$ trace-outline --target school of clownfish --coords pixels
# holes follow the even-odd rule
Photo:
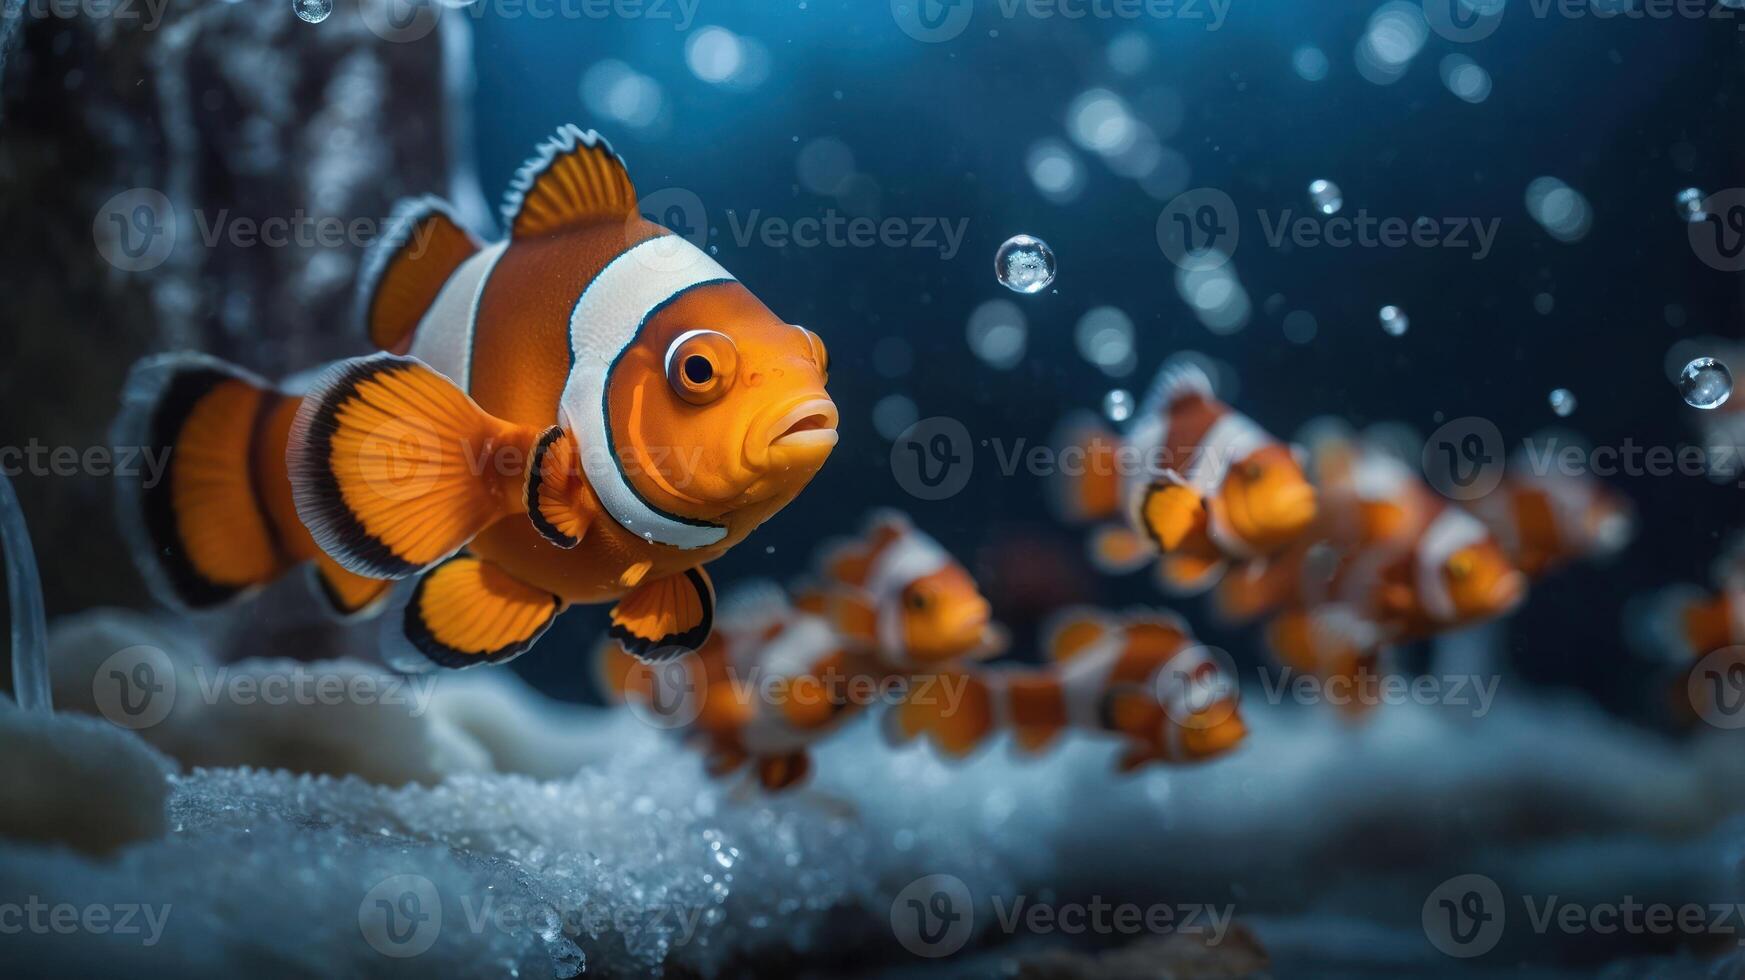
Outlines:
[[[887,735],[961,757],[1003,734],[1023,753],[1044,752],[1069,730],[1117,740],[1121,770],[1216,759],[1246,739],[1235,680],[1174,612],[1071,609],[1055,615],[1041,665],[990,664],[1008,645],[970,571],[900,513],[877,513],[861,536],[826,550],[810,583],[742,586],[720,604],[705,567],[798,496],[836,445],[837,409],[825,391],[830,358],[816,333],[781,320],[711,257],[642,215],[624,163],[599,135],[565,126],[521,169],[504,205],[505,240],[483,243],[438,199],[407,201],[369,260],[358,311],[375,354],[338,362],[309,380],[278,385],[198,354],[151,358],[134,369],[115,430],[116,444],[172,449],[167,480],[128,487],[120,502],[137,561],[162,599],[190,611],[231,603],[300,568],[339,616],[382,616],[385,659],[451,669],[503,663],[531,649],[560,612],[572,604],[614,603],[596,663],[605,689],[621,702],[688,706],[680,727],[717,775],[748,771],[770,791],[799,785],[810,771],[809,750],[870,704],[854,687],[901,690],[881,719]],[[1224,403],[1194,359],[1166,363],[1142,406],[1121,432],[1078,420],[1060,438],[1087,461],[1057,492],[1062,518],[1091,527],[1089,547],[1106,572],[1151,566],[1170,595],[1208,594],[1226,622],[1261,622],[1279,664],[1328,679],[1383,671],[1386,650],[1505,615],[1522,602],[1531,581],[1575,560],[1617,552],[1632,536],[1629,504],[1591,479],[1514,467],[1502,488],[1466,508],[1433,491],[1399,455],[1330,421],[1309,425],[1293,446]],[[1712,598],[1683,606],[1669,619],[1692,653],[1742,639],[1745,574]]]

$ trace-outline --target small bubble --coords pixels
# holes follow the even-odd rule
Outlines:
[[[1055,255],[1046,243],[1029,235],[1017,235],[1006,241],[996,254],[996,275],[1001,284],[1015,292],[1033,294],[1047,288],[1054,281],[1057,267]]]
[[[1545,292],[1537,293],[1534,299],[1534,305],[1535,311],[1541,315],[1549,315],[1555,310],[1555,299],[1552,294]]]
[[[1698,223],[1706,220],[1708,216],[1703,207],[1704,193],[1696,187],[1688,187],[1678,193],[1675,200],[1679,216],[1689,223]]]
[[[1339,212],[1343,206],[1343,197],[1340,188],[1332,182],[1324,179],[1317,179],[1310,184],[1308,189],[1311,202],[1321,214],[1330,216]]]
[[[1698,409],[1711,410],[1719,407],[1729,399],[1731,392],[1732,380],[1729,368],[1712,357],[1699,357],[1686,364],[1678,380],[1678,387],[1686,403]]]
[[[1575,411],[1577,404],[1576,397],[1569,389],[1563,388],[1554,389],[1549,395],[1548,400],[1554,413],[1560,417],[1568,417]]]
[[[293,0],[293,8],[297,16],[302,20],[309,23],[320,23],[331,15],[333,8],[332,0]]]
[[[1103,407],[1105,415],[1113,422],[1119,423],[1128,420],[1132,415],[1134,410],[1133,397],[1126,389],[1115,389],[1108,392],[1104,399]]]
[[[1379,312],[1379,320],[1383,329],[1388,335],[1396,337],[1404,335],[1407,331],[1409,326],[1409,317],[1398,306],[1388,305],[1381,308]]]

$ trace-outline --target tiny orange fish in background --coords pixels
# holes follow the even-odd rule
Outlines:
[[[1115,736],[1124,747],[1117,766],[1126,772],[1151,763],[1184,764],[1207,761],[1237,749],[1248,733],[1238,707],[1239,687],[1227,664],[1198,643],[1186,623],[1171,613],[1144,610],[1120,618],[1093,610],[1075,610],[1058,615],[1045,644],[1052,664],[1044,668],[985,666],[948,671],[941,676],[940,691],[963,691],[955,703],[942,698],[910,698],[892,709],[886,718],[887,731],[898,743],[922,736],[951,757],[967,756],[998,734],[1010,732],[1020,752],[1043,752],[1068,730]]]
[[[1172,594],[1194,594],[1213,586],[1231,563],[1274,554],[1296,540],[1311,526],[1317,513],[1316,494],[1291,447],[1267,434],[1256,423],[1217,399],[1209,376],[1193,361],[1179,357],[1164,365],[1143,405],[1120,436],[1092,421],[1070,422],[1059,445],[1075,451],[1073,460],[1062,457],[1063,482],[1058,498],[1065,517],[1076,522],[1105,522],[1092,539],[1099,565],[1111,570],[1134,569],[1161,552],[1160,579]],[[1105,523],[1124,520],[1125,526]]]
[[[1468,506],[1492,531],[1519,568],[1531,579],[1537,579],[1579,560],[1610,558],[1624,549],[1634,535],[1634,511],[1629,501],[1588,473],[1573,473],[1555,469],[1555,463],[1542,463],[1537,469],[1527,453],[1518,453],[1510,458],[1502,485]]]
[[[999,653],[1006,641],[1003,632],[990,622],[990,606],[966,568],[900,513],[885,511],[874,515],[862,537],[825,548],[817,582],[793,597],[775,584],[742,586],[723,603],[718,630],[696,654],[662,664],[640,663],[609,640],[598,650],[602,688],[616,701],[636,701],[646,717],[689,734],[705,753],[711,773],[724,776],[749,766],[765,789],[776,791],[799,785],[811,771],[810,749],[889,691],[919,692],[930,699],[954,700],[940,685],[937,669]]]
[[[396,634],[430,662],[452,668],[504,662],[530,648],[564,607],[614,601],[611,633],[639,656],[662,657],[702,645],[713,626],[715,596],[703,567],[790,502],[822,466],[836,442],[837,410],[825,391],[829,357],[817,334],[779,319],[710,256],[641,215],[625,166],[603,137],[566,125],[521,169],[502,210],[508,237],[485,245],[432,197],[404,203],[369,258],[360,298],[361,318],[379,354],[336,363],[299,395],[208,357],[180,355],[148,359],[131,376],[114,436],[119,445],[173,447],[167,481],[128,487],[121,505],[139,563],[165,599],[187,608],[209,608],[250,592],[299,566],[309,566],[336,611],[359,616],[382,607],[394,580],[414,578]]]

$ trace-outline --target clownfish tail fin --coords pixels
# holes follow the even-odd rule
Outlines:
[[[242,596],[282,575],[294,563],[286,554],[287,535],[299,533],[286,499],[281,507],[273,489],[283,486],[284,429],[298,402],[240,368],[201,354],[172,354],[148,358],[135,365],[123,390],[121,410],[110,432],[116,460],[135,460],[118,482],[118,518],[136,562],[155,595],[171,607],[193,610],[212,608]]]
[[[444,376],[414,358],[380,354],[336,363],[321,376],[304,399],[291,426],[286,456],[295,510],[319,547],[347,571],[377,579],[403,579],[447,559],[497,519],[526,512],[529,461],[535,458],[541,430],[495,419]]]
[[[445,201],[431,196],[403,200],[395,206],[382,237],[372,245],[366,256],[356,301],[356,316],[371,344],[380,350],[404,353],[410,349],[413,332],[460,266],[483,248]]]
[[[943,671],[912,678],[905,698],[886,712],[883,719],[884,736],[892,744],[901,744],[924,736],[941,752],[954,758],[965,757],[987,741],[999,727],[999,707],[995,701],[1000,695],[982,674],[956,671]]]
[[[1076,412],[1062,421],[1051,439],[1061,463],[1051,481],[1051,495],[1054,507],[1060,519],[1077,524],[1105,521],[1116,518],[1120,512],[1119,436],[1089,412]]]

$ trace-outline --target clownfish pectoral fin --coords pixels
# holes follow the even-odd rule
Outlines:
[[[1158,568],[1158,580],[1163,589],[1175,596],[1190,596],[1199,594],[1215,586],[1229,566],[1225,559],[1183,554],[1166,556]]]
[[[759,782],[766,791],[779,792],[791,789],[802,783],[811,773],[810,756],[802,750],[785,755],[762,757],[757,760],[756,769]]]
[[[535,155],[521,166],[502,205],[503,222],[512,239],[523,240],[598,221],[625,222],[637,214],[637,195],[623,162],[604,137],[567,123],[539,147]]]
[[[309,566],[316,590],[327,603],[331,612],[341,620],[360,619],[373,615],[383,607],[395,583],[391,580],[369,578],[349,572],[325,554],[320,554]]]
[[[592,493],[582,472],[575,442],[559,426],[552,426],[543,433],[536,444],[528,472],[528,481],[525,495],[528,515],[536,529],[547,542],[566,550],[575,548],[586,534],[597,510]]]
[[[409,350],[413,333],[458,268],[469,258],[481,250],[482,244],[465,228],[448,204],[438,198],[429,196],[399,201],[387,222],[386,231],[369,249],[359,281],[357,316],[371,344],[379,350],[401,352]]]
[[[645,661],[664,661],[701,647],[713,629],[716,599],[713,585],[705,570],[699,567],[643,583],[619,601],[611,612],[609,634],[620,642],[628,652]]]
[[[1208,518],[1203,499],[1190,488],[1172,480],[1164,479],[1153,482],[1146,492],[1141,505],[1140,518],[1145,531],[1159,550],[1168,553],[1178,550],[1191,534],[1207,525]]]
[[[1065,662],[1081,654],[1109,634],[1112,628],[1106,618],[1094,610],[1075,609],[1059,613],[1045,628],[1044,649],[1048,657],[1055,662]]]
[[[420,578],[407,605],[404,622],[405,639],[435,665],[452,669],[504,663],[529,649],[547,629],[563,606],[561,598],[515,579],[490,562],[467,554],[451,558]]]
[[[337,363],[316,381],[292,423],[286,458],[297,513],[322,550],[350,572],[374,578],[406,578],[456,553],[488,525],[525,507],[525,462],[530,458],[540,431],[491,417],[449,380],[414,358],[380,354]]]
[[[1105,574],[1120,575],[1136,572],[1156,557],[1156,550],[1148,539],[1125,526],[1110,524],[1098,528],[1093,533],[1089,543],[1090,558],[1094,566]]]

